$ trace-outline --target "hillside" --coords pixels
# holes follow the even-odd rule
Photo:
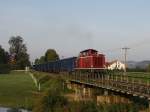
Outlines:
[[[127,62],[128,68],[136,68],[136,67],[144,69],[145,68],[150,64],[150,60],[145,60],[143,61],[138,61],[140,62],[136,61],[129,61]]]

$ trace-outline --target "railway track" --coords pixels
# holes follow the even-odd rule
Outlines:
[[[69,80],[74,82],[83,84],[88,85],[89,85],[102,88],[107,89],[114,91],[123,93],[128,94],[135,96],[137,96],[141,98],[145,98],[149,100],[150,100],[150,85],[149,80],[144,82],[141,81],[141,78],[139,81],[138,78],[125,76],[121,75],[123,76],[116,75],[112,76],[108,75],[104,74],[106,75],[99,74],[99,76],[91,76],[88,74],[75,74],[77,73],[70,75],[68,77]],[[98,75],[97,73],[96,75]]]

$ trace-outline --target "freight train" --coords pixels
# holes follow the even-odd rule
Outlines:
[[[43,64],[33,65],[33,69],[37,71],[50,72],[58,72],[56,73],[63,72],[73,72],[78,70],[82,71],[87,70],[104,70],[105,68],[105,55],[103,54],[99,54],[97,50],[91,49],[86,49],[88,50],[81,51],[78,57],[72,57],[64,59],[57,60],[55,61],[51,61]]]

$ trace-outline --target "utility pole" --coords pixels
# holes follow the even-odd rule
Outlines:
[[[131,48],[125,47],[121,49],[124,50],[124,57],[125,69],[125,73],[126,73],[127,61],[127,51]]]

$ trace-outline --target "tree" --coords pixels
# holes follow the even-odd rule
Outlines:
[[[15,55],[15,60],[17,62],[13,65],[18,66],[14,69],[25,69],[23,68],[30,65],[29,56],[27,53],[27,48],[25,44],[23,42],[23,38],[19,36],[13,36],[13,38],[12,36],[8,42],[10,46],[10,47],[9,51],[11,55]]]
[[[41,56],[39,60],[37,57],[37,60],[36,58],[34,62],[35,66],[37,64],[42,64],[46,62],[45,60],[45,56]]]
[[[6,52],[0,45],[0,64],[7,64],[9,59],[9,57],[8,52]]]
[[[0,45],[0,64],[6,64],[8,61],[8,54]]]
[[[40,64],[40,59],[37,58],[37,60],[36,58],[34,63],[35,65]]]
[[[51,61],[55,61],[59,59],[59,55],[57,53],[54,49],[48,49],[45,53],[45,55],[40,57],[40,59],[37,58],[37,60],[36,58],[34,63],[36,64],[40,64]]]
[[[58,60],[59,59],[59,55],[57,53],[54,49],[48,49],[45,54],[45,60],[46,62]]]
[[[6,52],[0,45],[0,73],[9,73],[10,69],[10,67],[8,63],[9,61],[9,56],[8,52]]]
[[[40,64],[45,63],[45,56],[41,56],[40,59]]]

